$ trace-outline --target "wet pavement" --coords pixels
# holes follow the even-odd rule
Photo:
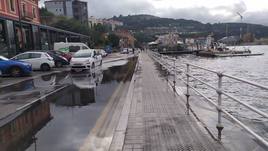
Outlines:
[[[86,137],[94,126],[103,109],[109,101],[115,90],[119,85],[123,85],[131,79],[133,67],[135,63],[135,59],[130,59],[130,61],[119,61],[118,64],[115,63],[103,65],[103,71],[100,67],[93,72],[71,73],[67,71],[39,77],[27,80],[0,90],[0,149],[11,151],[24,150],[31,151],[35,150],[44,151],[56,151],[60,150],[73,151],[78,150]]]

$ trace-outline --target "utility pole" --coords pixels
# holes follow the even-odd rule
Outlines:
[[[240,17],[241,21],[240,34],[240,39],[242,39],[242,25],[243,21],[242,23],[243,19],[243,17],[238,11],[237,13]]]
[[[226,23],[226,37],[228,37],[228,23]]]

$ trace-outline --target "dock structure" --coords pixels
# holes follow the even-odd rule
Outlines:
[[[96,125],[100,125],[102,123],[108,123],[109,128],[102,126],[95,127],[95,132],[89,135],[80,151],[93,150],[128,151],[220,151],[227,150],[218,142],[211,138],[211,137],[192,115],[187,115],[185,106],[181,99],[173,91],[169,86],[167,82],[157,69],[156,63],[145,53],[140,53],[138,68],[134,74],[126,96],[123,102],[121,98],[117,106],[112,106],[113,110],[116,110],[117,116],[113,116],[106,113]],[[107,133],[102,133],[103,131],[107,131]],[[118,115],[119,110],[121,114]]]

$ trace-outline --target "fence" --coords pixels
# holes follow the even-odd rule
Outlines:
[[[232,100],[242,105],[252,111],[256,113],[265,118],[268,118],[268,114],[267,114],[260,110],[242,101],[228,93],[222,90],[222,85],[223,77],[229,78],[261,89],[268,92],[268,87],[257,83],[246,80],[241,78],[215,71],[196,65],[189,63],[185,63],[186,71],[182,70],[181,66],[177,66],[176,62],[176,58],[169,57],[155,52],[149,51],[149,55],[172,75],[173,75],[173,88],[176,92],[176,81],[177,79],[183,82],[186,86],[186,100],[187,114],[189,114],[190,106],[190,100],[189,102],[190,94],[190,90],[192,90],[196,93],[204,98],[207,102],[216,107],[218,114],[218,120],[216,126],[218,130],[218,140],[221,140],[222,131],[224,127],[222,124],[222,113],[231,119],[260,142],[268,148],[268,143],[267,141],[238,119],[232,115],[222,107],[222,101],[223,101],[222,97],[223,95]],[[211,73],[216,74],[218,78],[218,85],[219,86],[215,87],[207,82],[198,78],[191,74],[191,69],[196,69],[205,71]],[[217,92],[217,104],[211,99],[203,93],[201,92],[193,86],[190,85],[190,78],[197,81],[214,90]]]

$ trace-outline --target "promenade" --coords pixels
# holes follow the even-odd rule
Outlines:
[[[109,112],[109,104],[106,108],[96,124],[93,132],[91,132],[80,149],[80,151],[96,150],[103,151],[107,150],[114,151],[197,151],[221,151],[225,150],[221,144],[211,138],[209,134],[205,131],[203,127],[199,125],[196,119],[191,115],[186,115],[186,108],[181,99],[172,90],[163,76],[161,76],[156,64],[146,53],[141,53],[139,59],[139,63],[134,74],[126,96],[120,98],[120,100],[114,101],[120,103],[111,103],[111,108],[116,111]]]

